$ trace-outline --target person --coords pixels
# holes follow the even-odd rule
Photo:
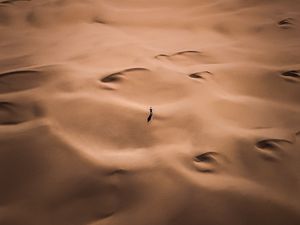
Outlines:
[[[153,110],[151,106],[150,109],[150,113],[147,119],[147,122],[150,122],[152,118],[153,114]]]

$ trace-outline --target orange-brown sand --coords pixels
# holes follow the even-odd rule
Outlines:
[[[0,5],[0,225],[300,225],[300,0],[64,0],[1,0]]]

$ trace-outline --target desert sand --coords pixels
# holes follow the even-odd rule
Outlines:
[[[0,225],[300,225],[300,0],[54,0],[0,0]]]

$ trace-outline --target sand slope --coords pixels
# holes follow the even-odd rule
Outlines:
[[[84,0],[8,0],[0,3],[0,225],[246,225],[300,225],[300,1],[296,0],[213,0]],[[147,122],[150,106],[154,109],[151,121]]]

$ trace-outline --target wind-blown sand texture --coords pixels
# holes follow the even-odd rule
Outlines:
[[[68,0],[7,0],[0,3],[0,225],[300,225],[300,1],[296,0]],[[151,106],[154,114],[148,114]]]

